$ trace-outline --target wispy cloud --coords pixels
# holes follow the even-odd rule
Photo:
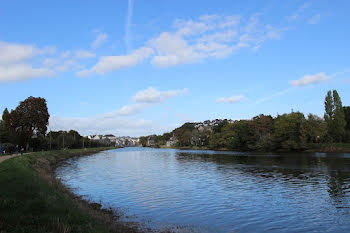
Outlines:
[[[275,98],[286,94],[293,90],[293,88],[287,88],[287,89],[280,91],[274,93],[266,97],[264,97],[256,101],[255,104],[259,104],[265,102],[266,102]]]
[[[77,72],[78,77],[79,76],[86,76],[92,73],[102,74],[115,70],[130,67],[140,63],[149,57],[153,54],[153,49],[145,47],[138,49],[127,55],[113,56],[102,56],[99,60],[95,66],[93,66],[89,71],[88,69]]]
[[[243,101],[245,98],[245,96],[241,95],[237,96],[226,97],[218,98],[216,101],[216,103],[228,103],[232,104],[233,103],[237,103]]]
[[[128,53],[131,49],[131,45],[132,37],[131,32],[132,20],[133,10],[134,0],[128,0],[128,5],[126,21],[125,28],[125,43],[127,51]]]
[[[158,36],[151,38],[145,42],[144,46],[127,53],[126,55],[101,56],[96,65],[91,68],[77,72],[77,75],[83,76],[93,73],[102,74],[122,68],[130,67],[138,64],[147,58],[151,58],[151,63],[158,67],[167,67],[200,62],[210,58],[215,59],[222,59],[243,48],[255,50],[259,49],[263,43],[269,40],[275,40],[280,39],[286,29],[270,25],[262,22],[260,14],[255,14],[244,21],[242,16],[238,15],[223,16],[221,15],[205,15],[201,16],[196,20],[188,20],[176,19],[173,26],[175,30],[162,32]],[[131,38],[131,24],[133,1],[129,0],[128,9],[125,40],[127,49],[129,52]]]
[[[321,72],[316,74],[310,75],[304,75],[301,79],[289,81],[292,86],[304,86],[312,84],[314,84],[326,81],[331,77],[329,77],[323,72]]]
[[[300,19],[305,11],[305,10],[311,6],[311,3],[305,2],[307,3],[302,4],[293,14],[288,17],[288,18],[290,21],[294,21]]]
[[[95,40],[92,42],[91,47],[92,49],[96,49],[106,42],[108,39],[108,35],[106,34],[107,33],[99,32]]]
[[[318,24],[319,23],[321,19],[321,15],[319,14],[317,14],[315,15],[308,19],[310,20],[306,21],[309,23],[307,24]]]

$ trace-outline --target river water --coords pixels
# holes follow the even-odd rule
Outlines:
[[[235,232],[350,232],[350,154],[302,153],[250,153],[138,148],[123,148],[99,153],[94,155],[69,159],[61,164],[56,171],[57,177],[77,194],[85,198],[124,213],[124,219],[141,223],[156,230],[163,229],[170,229],[181,232],[216,232],[220,233]]]

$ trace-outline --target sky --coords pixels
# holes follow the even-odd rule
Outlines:
[[[214,119],[249,119],[259,114],[275,115],[297,111],[323,116],[325,96],[328,90],[337,89],[344,106],[350,106],[350,13],[350,1],[344,0],[331,1],[323,0],[307,1],[295,0],[237,1],[227,0],[205,1],[135,0],[93,1],[83,0],[38,1],[0,0],[0,110],[16,108],[20,102],[30,96],[46,98],[50,115],[49,126],[51,130],[76,130],[84,135],[113,133],[118,136],[136,136],[165,133],[187,122],[196,122]]]

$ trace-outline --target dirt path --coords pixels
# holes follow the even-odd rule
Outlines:
[[[0,156],[0,163],[8,159],[19,156],[19,153],[18,155],[14,155]]]

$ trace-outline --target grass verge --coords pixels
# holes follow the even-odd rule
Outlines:
[[[101,205],[96,203],[89,203],[75,196],[60,183],[54,176],[54,169],[59,162],[74,156],[79,156],[96,153],[107,148],[93,148],[89,149],[81,149],[58,151],[37,152],[22,156],[6,160],[0,164],[0,233],[15,232],[31,232],[35,233],[46,232],[64,233],[75,232],[85,233],[90,232],[141,232],[135,224],[118,222],[118,216],[115,216],[111,210],[105,210],[101,209]]]

